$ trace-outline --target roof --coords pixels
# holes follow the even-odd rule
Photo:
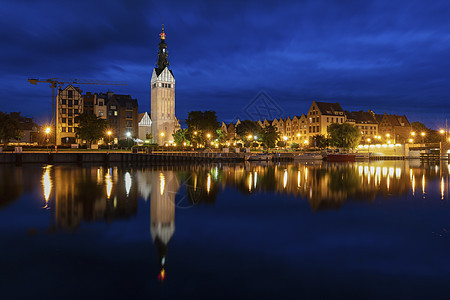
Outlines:
[[[164,69],[157,68],[153,69],[155,70],[157,76],[158,76],[162,73]],[[173,70],[170,70],[167,66],[167,68],[173,77],[174,77],[174,75],[172,71]]]
[[[392,126],[402,126],[400,127],[406,126],[410,126],[410,124],[406,116],[405,115],[401,116],[395,115],[397,114],[392,115],[388,114],[385,113],[384,115],[376,115],[378,121],[380,122],[385,118],[388,123]],[[380,116],[384,117],[379,120],[378,119],[379,117]]]
[[[338,103],[317,102],[315,102],[322,115],[335,115],[335,112],[344,112],[340,104]]]
[[[138,107],[138,104],[137,99],[132,99],[130,95],[122,95],[114,94],[106,100],[108,104],[111,101],[115,101],[117,102],[119,106],[123,107],[127,106],[127,103],[131,103],[133,107]]]
[[[139,113],[138,116],[138,122],[141,122],[142,119],[146,113],[145,112],[143,113]]]
[[[350,113],[346,111],[347,118],[350,119],[355,120],[356,123],[369,123],[374,124],[378,123],[374,115],[370,112],[360,111],[352,112]]]

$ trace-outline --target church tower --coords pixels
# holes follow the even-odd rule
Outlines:
[[[165,40],[166,36],[164,32],[164,26],[162,26],[162,30],[160,36],[158,59],[151,78],[151,111],[152,129],[151,131],[154,142],[160,145],[168,144],[173,142],[173,133],[180,128],[178,121],[175,116],[175,80],[172,72],[169,68],[167,45]]]

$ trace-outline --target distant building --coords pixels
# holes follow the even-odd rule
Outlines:
[[[360,130],[363,141],[367,141],[367,139],[371,139],[371,141],[375,142],[376,138],[374,138],[378,136],[378,122],[373,112],[369,110],[370,111],[364,112],[366,111],[345,112],[347,121],[349,123],[356,126]]]
[[[408,140],[412,131],[412,127],[405,115],[401,116],[395,114],[393,115],[385,113],[383,115],[379,114],[375,115],[375,117],[378,123],[379,133],[380,135],[385,136],[389,135],[393,138],[395,143],[402,143]]]
[[[108,92],[97,95],[98,99],[105,99],[107,113],[107,117],[112,133],[112,137],[118,140],[125,139],[127,138],[127,134],[129,131],[131,139],[138,137],[138,104],[137,99],[132,99],[131,95],[119,95],[112,92]]]
[[[143,112],[145,113],[140,113],[138,117],[138,137],[139,139],[144,141],[149,140],[151,136],[151,132],[152,122],[147,112]],[[153,139],[154,138],[150,139],[153,140]]]
[[[39,132],[40,126],[34,123],[34,122],[33,118],[22,117],[20,112],[11,112],[9,115],[14,119],[18,121],[23,134],[21,138],[18,140],[12,140],[9,142],[14,143],[33,143],[38,142],[39,138]]]
[[[68,85],[67,87],[63,89],[58,91],[57,102],[57,129],[56,134],[57,145],[65,145],[77,143],[76,133],[76,129],[79,124],[78,116],[82,113],[84,108],[83,103],[83,98],[81,89],[77,87],[73,87],[72,85]]]
[[[106,100],[102,98],[96,93],[86,92],[86,93],[83,97],[83,99],[84,113],[91,114],[95,115],[100,118],[105,119],[107,118],[107,113],[105,104]]]
[[[158,59],[156,66],[153,70],[151,81],[151,108],[152,134],[154,141],[160,145],[168,144],[173,142],[173,135],[180,127],[179,123],[175,115],[175,79],[172,70],[169,69],[167,46],[165,39],[164,26],[160,35],[161,39],[159,45]]]

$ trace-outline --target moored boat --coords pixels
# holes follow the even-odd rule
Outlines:
[[[308,161],[321,160],[323,159],[323,157],[321,153],[302,153],[304,154],[295,155],[294,158],[296,160]]]

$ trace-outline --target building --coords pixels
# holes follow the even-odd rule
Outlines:
[[[56,137],[57,145],[66,145],[73,144],[77,143],[76,133],[76,129],[79,125],[78,116],[82,113],[84,108],[82,92],[80,88],[69,85],[66,88],[58,90],[57,103],[57,120]]]
[[[138,138],[143,141],[150,140],[152,140],[151,132],[152,122],[147,112],[143,112],[145,113],[140,113],[138,117]]]
[[[128,138],[134,138],[138,137],[138,122],[139,118],[138,113],[138,104],[137,99],[133,99],[130,95],[123,95],[115,94],[112,92],[102,93],[97,96],[98,103],[104,99],[107,113],[107,119],[112,132],[112,136],[116,141]]]
[[[314,136],[318,135],[322,135],[327,136],[327,129],[330,124],[336,123],[343,124],[346,120],[344,111],[339,103],[333,103],[319,102],[313,101],[307,115],[308,128],[307,133],[309,137],[310,144]]]
[[[164,32],[164,27],[162,27],[159,46],[158,59],[151,78],[151,110],[152,130],[151,132],[154,139],[154,142],[160,145],[168,144],[173,142],[173,138],[172,134],[181,128],[175,115],[175,79],[173,73],[169,68],[167,45],[165,41],[166,36]]]
[[[351,112],[345,111],[346,118],[346,122],[355,126],[361,131],[362,141],[369,142],[376,142],[378,135],[378,123],[376,118],[374,112],[369,110],[368,112],[362,111]]]
[[[106,103],[105,99],[101,98],[97,93],[86,92],[86,93],[83,97],[83,105],[84,109],[83,112],[89,114],[93,114],[100,118],[105,119],[107,118],[106,108],[105,103]]]
[[[374,115],[378,123],[378,129],[381,136],[387,137],[391,137],[394,141],[394,143],[403,143],[409,139],[412,131],[412,128],[410,123],[405,115],[401,116],[395,114],[393,115],[385,113],[381,114]]]
[[[10,117],[14,119],[18,122],[23,134],[19,140],[13,140],[9,141],[12,143],[25,144],[34,143],[39,141],[39,134],[40,126],[35,123],[34,122],[33,118],[22,117],[20,112],[11,112]]]

